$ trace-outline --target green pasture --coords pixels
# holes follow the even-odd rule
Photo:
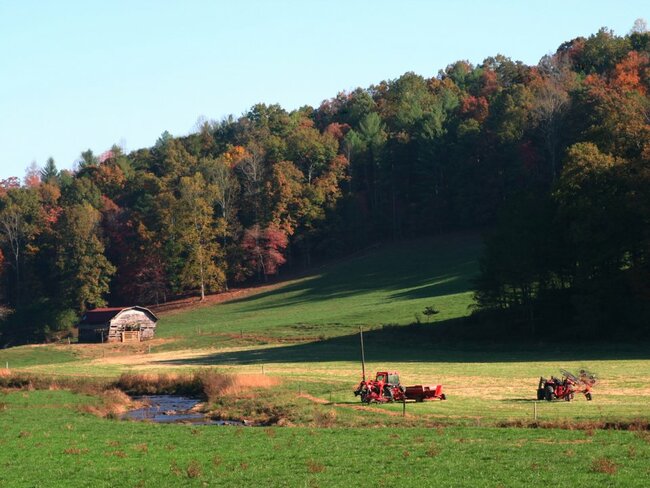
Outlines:
[[[191,311],[163,316],[158,326],[157,337],[176,339],[168,348],[185,346],[198,347],[217,345],[229,340],[224,335],[260,335],[267,339],[321,338],[347,334],[361,326],[370,327],[391,324],[405,324],[429,320],[423,313],[425,307],[432,306],[439,312],[429,318],[433,323],[468,315],[472,299],[472,280],[478,272],[477,259],[481,246],[480,237],[474,234],[459,234],[435,239],[428,239],[377,248],[362,255],[317,270],[309,276],[292,281],[279,288],[216,306],[199,308]]]
[[[646,432],[458,427],[385,429],[369,428],[268,428],[162,425],[102,419],[77,411],[77,405],[93,402],[93,398],[62,391],[36,391],[0,394],[0,427],[3,433],[0,443],[0,485],[15,487],[66,487],[256,486],[289,487],[312,486],[330,487],[365,486],[373,487],[402,486],[537,486],[566,482],[576,486],[646,486],[650,468],[650,438]]]
[[[22,368],[39,365],[48,365],[73,362],[79,358],[79,349],[71,347],[67,348],[56,345],[50,345],[46,346],[28,346],[0,349],[0,368],[8,367],[12,369],[17,368]]]
[[[407,405],[409,415],[445,423],[468,425],[496,425],[501,422],[524,421],[549,421],[610,421],[648,419],[650,360],[647,345],[590,346],[574,347],[527,346],[453,345],[437,343],[427,335],[427,326],[374,329],[364,334],[368,376],[379,370],[399,370],[404,384],[442,384],[449,399],[445,402],[431,402]],[[165,372],[187,372],[208,368],[224,373],[261,373],[280,378],[283,382],[277,389],[295,395],[305,393],[334,404],[343,412],[359,402],[351,393],[361,378],[361,370],[358,334],[320,341],[292,344],[274,344],[194,351],[192,357],[177,357],[171,352],[109,358],[100,358],[26,367],[22,371],[41,375],[98,377],[113,378],[122,373]],[[578,395],[573,402],[534,403],[539,376],[560,375],[560,367],[571,370],[590,369],[600,377],[591,402]],[[381,405],[373,408],[381,412],[401,412],[401,405]],[[271,395],[267,400],[271,403],[277,401]],[[72,349],[80,346],[61,346]]]
[[[374,249],[260,293],[226,303],[161,315],[156,341],[138,346],[65,344],[0,349],[0,369],[9,362],[10,374],[79,378],[83,381],[110,380],[122,373],[185,372],[209,369],[222,373],[257,373],[279,378],[279,385],[240,396],[220,398],[205,409],[224,418],[247,418],[264,412],[280,417],[288,427],[230,427],[145,424],[111,420],[84,413],[78,408],[100,402],[100,398],[57,390],[0,392],[0,486],[252,486],[427,486],[443,483],[453,486],[539,486],[563,480],[579,486],[644,486],[649,475],[650,437],[646,431],[602,430],[605,423],[646,425],[650,417],[650,347],[646,344],[596,344],[555,342],[519,344],[461,343],[446,340],[438,331],[464,322],[469,310],[481,239],[461,234]],[[420,403],[361,406],[352,393],[361,376],[358,327],[364,328],[367,375],[379,370],[399,371],[404,384],[443,384],[448,401]],[[592,370],[599,378],[592,403],[579,396],[572,402],[535,402],[535,392],[539,376],[559,375],[559,368]],[[512,428],[534,423],[565,428]],[[432,306],[440,313],[427,317],[423,311]]]
[[[293,394],[304,392],[339,405],[344,413],[358,403],[351,393],[361,376],[358,328],[364,328],[368,376],[385,369],[400,371],[404,384],[442,384],[450,400],[409,406],[409,415],[466,425],[494,425],[506,421],[532,421],[536,412],[539,420],[597,421],[647,419],[650,396],[650,348],[647,344],[607,345],[555,342],[540,344],[447,343],[436,331],[442,325],[449,327],[462,320],[471,304],[471,284],[476,272],[481,239],[475,235],[458,234],[381,247],[318,270],[315,274],[289,282],[274,289],[231,302],[163,315],[157,331],[162,341],[134,349],[117,345],[68,344],[0,350],[0,367],[8,360],[12,369],[42,375],[114,378],[121,373],[192,371],[208,367],[224,373],[262,373],[282,378],[281,389]],[[539,376],[559,375],[559,368],[593,370],[600,378],[591,403],[579,396],[573,403],[533,404]],[[430,305],[440,312],[428,318],[421,312]],[[398,411],[401,406],[389,405],[376,407],[385,412]]]

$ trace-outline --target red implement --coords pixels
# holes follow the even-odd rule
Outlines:
[[[442,391],[442,385],[437,385],[433,386],[427,385],[401,386],[398,372],[377,372],[374,380],[361,381],[357,388],[354,392],[356,396],[360,396],[363,403],[367,403],[376,402],[381,403],[397,401],[413,400],[419,402],[427,400],[445,400],[446,396]]]
[[[409,386],[405,387],[405,395],[407,399],[412,399],[419,402],[430,400],[445,400],[446,396],[442,391],[442,385],[417,385],[413,386]]]

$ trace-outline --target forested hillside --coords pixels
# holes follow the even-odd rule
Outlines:
[[[276,105],[255,105],[242,117],[202,123],[194,134],[178,138],[164,132],[152,147],[126,153],[117,145],[99,156],[85,150],[75,171],[59,171],[51,158],[42,168],[31,167],[23,181],[14,177],[0,182],[0,297],[3,343],[38,341],[65,335],[83,310],[108,304],[155,304],[179,295],[212,293],[245,281],[263,281],[284,267],[304,268],[314,260],[347,254],[379,241],[398,240],[462,229],[490,230],[476,296],[479,318],[507,323],[522,334],[538,336],[560,328],[575,335],[648,335],[650,312],[650,35],[641,25],[623,38],[603,29],[592,36],[569,41],[531,67],[498,54],[477,66],[459,60],[429,79],[413,73],[335,96],[316,108],[308,106],[289,112]]]

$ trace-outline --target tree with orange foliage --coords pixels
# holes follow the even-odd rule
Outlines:
[[[37,187],[41,184],[40,169],[34,160],[29,166],[26,171],[24,179],[24,183],[26,187],[31,188]]]
[[[650,104],[647,97],[648,86],[650,79],[650,57],[646,54],[631,53],[617,64],[611,78],[595,74],[587,76],[584,82],[586,90],[582,100],[582,109],[588,116],[587,134],[604,151],[635,159],[641,155],[646,141],[650,140],[650,122],[647,115]]]

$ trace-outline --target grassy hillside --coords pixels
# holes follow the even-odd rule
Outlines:
[[[212,345],[216,336],[224,334],[253,334],[278,339],[337,336],[350,333],[361,325],[368,327],[391,324],[404,324],[428,320],[422,313],[427,306],[432,306],[440,312],[431,317],[431,322],[447,320],[467,315],[472,301],[471,282],[477,272],[477,259],[482,245],[480,237],[474,234],[458,234],[444,237],[383,246],[362,255],[323,268],[310,276],[290,282],[276,289],[224,304],[164,316],[159,324],[157,335],[164,338],[173,338],[191,346]]]

